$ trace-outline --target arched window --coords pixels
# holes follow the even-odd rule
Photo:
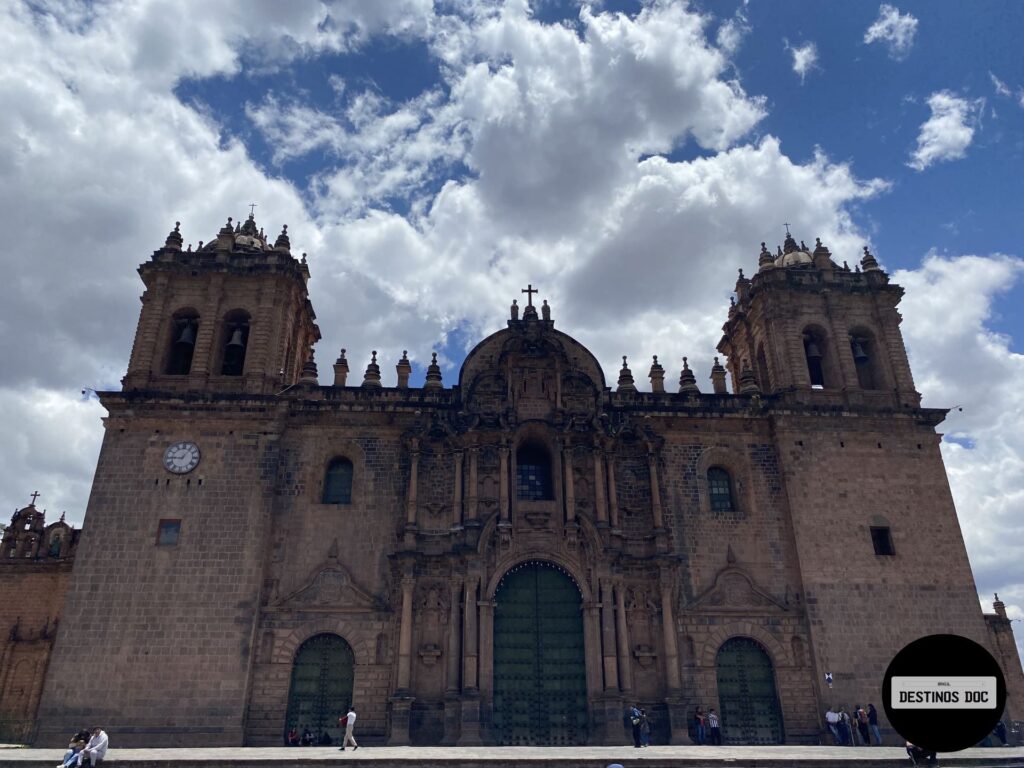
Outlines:
[[[720,512],[735,511],[733,498],[731,478],[727,470],[719,466],[715,466],[708,469],[707,478],[710,507],[712,511]]]
[[[169,375],[187,375],[190,371],[199,325],[199,315],[193,310],[184,310],[174,314],[171,331],[170,348],[165,373]]]
[[[351,504],[353,473],[353,465],[351,461],[342,457],[336,457],[329,464],[325,474],[323,494],[323,504]]]
[[[249,334],[249,314],[242,310],[235,310],[225,315],[224,326],[221,374],[228,376],[241,376],[243,372]]]
[[[547,451],[538,444],[528,443],[519,448],[516,455],[517,469],[517,498],[521,500],[550,500],[554,498],[552,482],[551,461]]]

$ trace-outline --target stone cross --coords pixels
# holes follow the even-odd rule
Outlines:
[[[537,289],[533,289],[532,284],[528,284],[528,289],[522,289],[522,293],[527,293],[528,297],[528,306],[532,306],[532,293],[536,293],[540,291]]]
[[[34,506],[36,500],[39,496],[40,495],[38,492],[34,492],[31,494],[32,500],[31,504]]]

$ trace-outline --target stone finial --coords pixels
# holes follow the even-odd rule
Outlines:
[[[349,368],[346,357],[346,349],[342,348],[338,357],[334,364],[334,386],[338,387],[342,387],[346,386],[347,377]]]
[[[847,261],[845,259],[843,262],[843,271],[847,272],[851,272]]]
[[[760,394],[760,390],[753,372],[749,366],[748,362],[744,360],[739,379],[739,394],[744,395],[755,395]]]
[[[164,247],[171,250],[180,251],[182,247],[183,239],[180,230],[180,222],[176,221],[174,229],[167,236]]]
[[[1003,619],[1007,619],[1007,615],[1005,605],[999,598],[998,594],[995,592],[993,606],[996,613],[998,615]]]
[[[551,310],[547,300],[543,300],[541,310],[542,320],[547,321],[551,321]]]
[[[234,247],[235,239],[234,241],[235,229],[232,225],[233,220],[232,217],[228,217],[227,222],[224,227],[219,230],[216,241],[216,249],[220,251],[231,251]]]
[[[407,356],[407,350],[403,350],[402,357],[396,366],[398,381],[397,386],[402,389],[408,388],[408,383],[412,369],[411,364]]]
[[[288,225],[284,224],[281,232],[277,238],[274,245],[275,250],[279,250],[287,252],[290,252],[290,240],[287,233]]]
[[[430,365],[428,366],[424,385],[424,389],[442,389],[443,387],[441,368],[437,362],[437,353],[432,351],[432,357]]]
[[[710,376],[715,394],[727,394],[726,379],[726,373],[725,369],[720,363],[718,357],[715,357]]]
[[[510,309],[511,320],[519,320],[519,307],[516,299],[513,299]]]
[[[816,244],[812,256],[812,262],[818,269],[829,270],[836,268],[831,259],[831,255],[829,249],[823,245],[820,238],[816,238],[815,242]]]
[[[369,362],[364,375],[364,379],[361,385],[364,388],[381,388],[381,382],[380,368],[376,358],[377,352],[373,349],[370,364]]]
[[[779,258],[779,257],[783,256],[782,246],[777,246],[777,253],[776,257]]]
[[[623,365],[620,371],[618,381],[617,391],[622,392],[636,392],[637,390],[630,370],[627,365],[627,356],[623,356]]]
[[[664,368],[658,362],[658,358],[654,354],[652,365],[649,372],[649,376],[652,386],[652,392],[659,393],[665,392],[664,382],[665,374]]]
[[[764,271],[770,269],[774,266],[774,258],[767,248],[765,242],[761,242],[761,249],[758,260],[759,271]]]
[[[797,251],[799,249],[795,240],[787,230],[787,234],[783,246],[783,252],[786,254]]]
[[[700,393],[694,373],[688,366],[688,359],[684,355],[683,359],[683,367],[679,379],[679,393],[689,395],[696,395]]]
[[[864,272],[875,271],[881,271],[878,263],[876,259],[869,250],[868,246],[864,246],[863,250],[864,254],[861,260],[861,265]]]
[[[318,377],[318,372],[314,357],[314,353],[311,349],[309,356],[303,366],[299,382],[301,384],[315,386],[319,386]]]

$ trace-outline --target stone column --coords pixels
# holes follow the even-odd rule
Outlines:
[[[608,580],[602,579],[600,583],[602,652],[604,677],[604,692],[609,693],[618,693],[618,677],[614,613],[613,607],[614,603],[611,584]]]
[[[466,579],[464,603],[465,607],[463,653],[463,693],[476,693],[478,689],[477,664],[478,645],[477,630],[477,587],[479,580],[479,576],[471,576]]]
[[[566,510],[566,523],[573,523],[575,520],[575,502],[574,489],[573,466],[573,449],[571,444],[566,444],[563,448],[563,465],[565,474],[564,487],[564,494]]]
[[[489,706],[492,697],[493,687],[493,622],[495,602],[482,599],[479,602],[479,685],[481,698],[485,706]]]
[[[413,592],[415,584],[414,576],[407,575],[402,578],[402,608],[399,647],[398,661],[397,692],[406,693],[410,689],[413,616]]]
[[[454,452],[454,485],[452,515],[452,528],[457,530],[462,528],[462,483],[463,453],[460,449]]]
[[[588,699],[593,700],[603,694],[600,632],[599,603],[590,602],[583,605],[584,632]]]
[[[472,445],[469,451],[469,476],[468,499],[468,506],[466,512],[467,523],[469,521],[477,522],[478,517],[478,458],[479,450],[478,446]]]
[[[447,656],[444,713],[444,734],[442,738],[442,745],[455,745],[460,732],[461,707],[459,700],[460,682],[462,617],[461,606],[463,587],[461,579],[453,575],[450,590],[450,606],[447,645]]]
[[[402,608],[398,659],[397,688],[390,700],[391,706],[391,727],[388,745],[408,745],[410,740],[410,720],[413,697],[410,691],[411,669],[412,636],[414,576],[407,574],[402,579]]]
[[[407,517],[406,524],[406,528],[415,530],[416,526],[417,506],[418,470],[419,455],[418,444],[414,442],[411,452],[410,467],[410,473],[407,493],[406,510]]]
[[[665,651],[665,663],[666,685],[670,695],[678,693],[681,687],[678,654],[677,639],[672,602],[672,589],[671,578],[669,572],[663,572],[661,576],[661,595],[663,628]]]
[[[499,489],[500,521],[504,523],[509,521],[510,502],[509,487],[509,449],[507,444],[503,443],[500,448],[500,484]]]
[[[631,694],[633,689],[633,682],[631,665],[630,644],[624,597],[625,590],[623,582],[619,581],[615,584],[616,606],[616,612],[617,644],[619,660],[619,681],[621,690],[625,694]]]
[[[602,464],[603,464],[603,455],[599,448],[594,447],[593,451],[595,480],[594,478],[594,492],[597,520],[598,527],[607,527],[607,512],[605,498],[604,476]]]
[[[619,529],[619,521],[617,499],[617,492],[615,480],[615,467],[614,454],[609,452],[606,457],[608,484],[608,499],[610,523],[612,530]]]
[[[648,453],[647,458],[649,471],[651,490],[652,507],[655,531],[662,531],[664,528],[663,513],[661,501],[656,457],[654,453]]]
[[[461,611],[461,602],[463,586],[460,579],[454,578],[451,584],[450,595],[450,605],[446,676],[446,694],[455,694],[459,693],[460,671],[460,644],[462,628]]]
[[[477,587],[479,582],[479,576],[471,575],[465,579],[464,593],[463,662],[460,733],[457,743],[460,746],[482,745],[480,715],[480,699],[478,685],[477,663],[478,645],[477,619],[478,605]]]

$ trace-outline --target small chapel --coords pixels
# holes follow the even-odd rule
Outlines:
[[[421,387],[410,386],[412,360],[339,356],[328,370],[313,359],[320,332],[307,289],[310,265],[293,255],[286,226],[272,241],[250,216],[187,248],[178,224],[138,271],[146,290],[122,389],[98,393],[108,416],[83,530],[55,538],[33,518],[1,546],[18,563],[76,554],[33,712],[35,743],[55,746],[83,724],[102,723],[118,746],[280,745],[293,727],[339,743],[338,717],[354,704],[365,744],[564,745],[628,743],[627,706],[647,710],[654,744],[685,744],[694,710],[716,708],[726,744],[820,744],[826,707],[880,702],[881,679],[891,658],[908,643],[928,633],[959,633],[987,647],[1002,666],[1008,690],[1006,720],[1024,719],[1024,677],[1004,607],[982,613],[940,451],[942,409],[921,407],[900,329],[902,294],[866,247],[852,269],[819,241],[809,248],[787,232],[782,247],[753,249],[749,278],[740,270],[716,352],[669,367],[654,357],[641,392],[626,358],[613,381],[531,284],[509,308],[495,308],[495,330],[468,352],[455,380],[445,381],[435,355]],[[397,386],[382,385],[383,365],[395,365]]]

